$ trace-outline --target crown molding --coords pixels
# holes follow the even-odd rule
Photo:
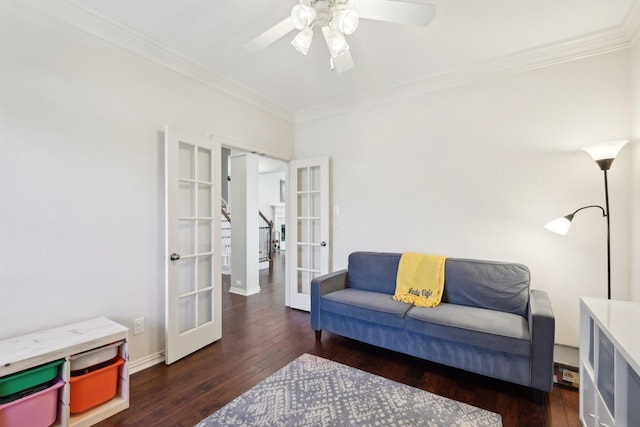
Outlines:
[[[289,108],[186,58],[142,35],[104,16],[89,10],[70,0],[19,0],[24,3],[106,41],[134,53],[160,65],[189,77],[201,83],[295,124],[308,122],[351,111],[394,102],[440,90],[490,80],[549,66],[627,48],[633,45],[640,36],[640,0],[635,0],[622,24],[611,29],[589,35],[551,44],[471,65],[425,76],[417,80],[406,82],[375,91],[341,99],[294,112]]]
[[[204,66],[184,57],[178,53],[116,22],[105,16],[98,14],[79,5],[70,0],[19,0],[22,2],[46,14],[78,28],[103,40],[147,59],[155,63],[182,74],[208,86],[260,109],[273,114],[289,122],[293,122],[294,114],[291,109],[259,94],[244,86],[214,72]]]
[[[635,0],[623,24],[623,28],[629,39],[631,46],[637,42],[640,35],[640,0]]]
[[[628,16],[627,25],[586,36],[551,44],[501,57],[464,67],[430,75],[411,82],[406,82],[377,91],[351,97],[301,110],[296,113],[296,124],[309,122],[352,111],[395,102],[436,91],[504,77],[540,68],[627,48],[633,44],[629,33],[638,34],[640,14],[635,12],[634,17]],[[640,1],[636,0],[634,7],[637,12]]]

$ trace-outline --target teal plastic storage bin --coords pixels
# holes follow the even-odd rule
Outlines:
[[[65,361],[62,359],[33,368],[0,378],[0,397],[8,396],[50,381],[58,376],[59,366]]]

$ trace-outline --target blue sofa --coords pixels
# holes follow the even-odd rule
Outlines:
[[[442,302],[435,308],[423,308],[393,300],[400,253],[353,252],[349,257],[347,269],[315,278],[311,283],[311,326],[316,332],[316,339],[320,340],[324,330],[370,344],[483,375],[530,387],[535,391],[536,401],[553,388],[553,358],[555,323],[553,312],[547,294],[542,291],[530,289],[530,274],[527,267],[520,264],[449,258],[445,261],[445,284]]]

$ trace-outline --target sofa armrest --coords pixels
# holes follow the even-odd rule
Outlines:
[[[543,291],[537,290],[530,290],[529,313],[529,330],[531,338],[532,355],[531,356],[531,387],[544,391],[550,392],[553,387],[553,358],[555,338],[555,320],[550,301],[547,294]]]
[[[314,330],[321,330],[320,309],[320,298],[321,296],[331,292],[346,288],[348,275],[347,270],[345,269],[314,278],[311,282],[311,325]]]

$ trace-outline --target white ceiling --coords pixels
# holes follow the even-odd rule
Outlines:
[[[522,54],[533,51],[548,51],[556,46],[573,47],[585,40],[601,40],[624,31],[628,32],[629,20],[635,25],[639,0],[419,0],[437,5],[436,17],[428,27],[420,27],[362,20],[355,34],[347,36],[356,68],[346,73],[336,73],[329,70],[329,54],[323,40],[316,34],[308,55],[302,56],[289,44],[296,32],[289,34],[271,46],[257,53],[247,52],[242,45],[288,16],[295,0],[65,0],[67,4],[91,11],[93,17],[125,29],[131,37],[144,39],[163,50],[167,50],[220,76],[264,97],[292,113],[417,82],[430,80]]]

